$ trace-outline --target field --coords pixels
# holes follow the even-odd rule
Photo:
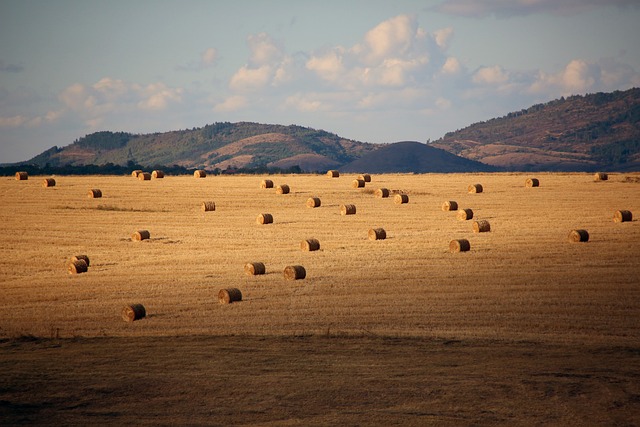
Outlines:
[[[610,174],[608,181],[595,182],[589,174],[536,174],[541,187],[525,188],[526,174],[427,174],[423,175],[375,175],[363,190],[350,187],[355,174],[331,178],[315,175],[172,177],[143,181],[130,177],[56,177],[56,187],[43,188],[39,176],[22,182],[9,177],[0,179],[0,416],[6,423],[101,424],[336,425],[376,424],[381,425],[587,424],[640,425],[640,221],[614,223],[614,211],[625,209],[640,217],[640,174]],[[147,317],[130,323],[121,320],[122,307],[133,302],[145,305]],[[473,221],[462,221],[440,207],[448,199],[474,211]],[[85,253],[90,259],[89,272],[71,275],[66,271],[70,257]],[[243,301],[224,305],[218,303],[218,290],[230,287],[241,289]],[[396,205],[393,198],[375,198],[372,191],[382,187],[409,195],[409,203]],[[289,265],[305,266],[306,279],[285,281],[282,270]],[[264,177],[292,188],[286,196],[258,186]],[[567,236],[572,229],[587,229],[590,237],[587,243],[570,243]],[[468,238],[471,248],[469,252],[450,253],[449,241]],[[265,275],[246,276],[245,263],[264,262]],[[491,232],[474,234],[471,223],[476,219],[489,220]],[[320,251],[301,252],[300,241],[316,237]],[[386,240],[368,240],[369,228],[385,228]],[[151,239],[133,242],[130,235],[138,230],[149,230]],[[262,213],[273,214],[274,224],[259,225],[255,218]],[[356,215],[340,215],[342,204],[355,204]],[[304,204],[312,195],[321,198],[321,207],[309,208]],[[468,185],[482,183],[483,193],[468,194]],[[202,212],[203,201],[215,201],[216,211]],[[92,187],[102,190],[103,198],[86,197]]]

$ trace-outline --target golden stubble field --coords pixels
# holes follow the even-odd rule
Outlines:
[[[11,422],[116,423],[145,418],[151,423],[260,424],[400,424],[549,423],[578,424],[586,420],[621,423],[640,422],[640,335],[640,221],[613,223],[614,211],[624,209],[640,216],[640,174],[609,174],[609,181],[595,182],[590,174],[463,174],[375,175],[363,190],[350,187],[355,174],[331,178],[317,175],[172,177],[143,181],[130,177],[56,177],[56,187],[43,188],[41,176],[24,181],[0,178],[0,367],[8,373],[0,383],[0,413]],[[491,223],[490,233],[472,233],[472,221],[461,221],[440,206],[449,199]],[[143,303],[148,317],[129,324],[119,316],[124,304]],[[79,253],[90,256],[89,272],[77,275],[67,274],[68,258]],[[400,205],[372,194],[380,186],[409,194],[409,203]],[[217,303],[219,289],[239,287],[244,301],[227,305]],[[304,265],[308,276],[302,281],[285,281],[282,269],[291,264]],[[292,188],[286,196],[258,186],[263,177]],[[267,275],[246,276],[243,265],[256,260],[266,264]],[[449,253],[449,241],[462,238],[470,240],[470,252]],[[569,243],[568,232],[579,227],[591,235],[588,243]],[[300,241],[316,237],[322,247],[316,252],[301,252]],[[384,227],[387,240],[369,241],[368,229]],[[149,404],[122,403],[123,395],[146,395]],[[151,240],[131,241],[132,232],[149,229]],[[340,215],[341,204],[356,204],[356,215]],[[260,213],[272,213],[274,224],[256,224]],[[305,201],[314,195],[322,199],[320,208],[308,208]],[[540,180],[540,188],[525,188],[525,179],[534,176]],[[482,183],[484,193],[468,194],[468,185]],[[202,212],[203,201],[215,201],[216,211]],[[223,377],[225,395],[210,389]],[[101,189],[103,198],[87,198],[90,188]],[[148,394],[149,384],[173,384]],[[97,363],[108,356],[113,364]],[[207,399],[196,392],[207,389]],[[260,390],[261,400],[250,392]],[[123,387],[129,377],[132,388]]]

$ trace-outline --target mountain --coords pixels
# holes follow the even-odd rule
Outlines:
[[[441,149],[418,142],[410,141],[404,141],[385,145],[340,168],[341,171],[348,172],[388,173],[436,173],[459,172],[485,172],[494,171],[499,168],[457,156]]]
[[[131,162],[150,167],[156,165],[178,165],[188,168],[221,169],[269,167],[285,169],[296,165],[307,171],[321,171],[341,166],[377,149],[377,145],[348,140],[328,132],[294,125],[286,126],[244,122],[238,123],[214,123],[200,128],[160,133],[138,135],[122,132],[103,131],[90,134],[63,148],[53,147],[25,163],[39,165],[61,166],[98,165],[112,163],[118,165],[125,165]]]
[[[640,170],[640,87],[628,90],[562,98],[480,123],[473,124],[463,129],[448,133],[442,138],[432,143],[433,147],[440,148],[460,156],[511,170],[585,171],[602,170]]]

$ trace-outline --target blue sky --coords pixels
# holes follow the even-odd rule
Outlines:
[[[89,133],[104,130],[146,133],[190,128],[221,121],[296,124],[329,131],[350,139],[380,144],[404,140],[428,141],[468,125],[563,96],[640,87],[640,0],[321,0],[149,1],[93,0],[71,1],[0,0],[0,163],[26,160],[55,145],[64,146]]]

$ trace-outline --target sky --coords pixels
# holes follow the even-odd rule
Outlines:
[[[148,133],[194,128],[217,122],[251,122],[307,126],[361,142],[386,143],[408,140],[427,142],[468,125],[562,97],[640,87],[640,0],[205,0],[0,0],[0,163],[24,161],[53,146],[63,147],[90,133],[103,130]]]

